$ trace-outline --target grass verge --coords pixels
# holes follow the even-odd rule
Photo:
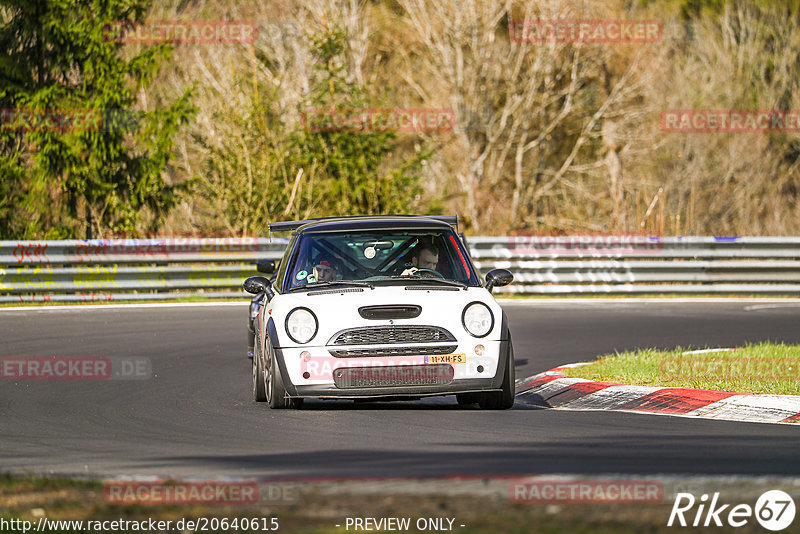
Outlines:
[[[651,349],[605,355],[590,364],[564,370],[565,376],[632,385],[674,387],[718,390],[731,392],[800,395],[800,345],[789,345],[764,342],[745,346],[734,351],[697,353],[692,353],[693,349],[680,347],[670,351]]]

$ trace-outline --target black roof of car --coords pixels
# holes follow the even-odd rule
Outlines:
[[[458,222],[457,216],[419,216],[397,215],[380,215],[376,216],[359,216],[337,217],[270,223],[269,227],[270,231],[295,231],[299,233],[312,232],[332,232],[352,230],[387,229],[444,228],[457,228]]]

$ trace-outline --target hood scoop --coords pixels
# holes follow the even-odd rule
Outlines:
[[[362,318],[372,320],[401,319],[417,318],[421,313],[421,307],[416,305],[378,305],[376,306],[365,306],[359,308],[359,313]]]

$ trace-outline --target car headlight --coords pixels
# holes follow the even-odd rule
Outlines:
[[[473,302],[466,306],[462,315],[462,322],[466,330],[474,337],[483,337],[489,334],[493,327],[494,319],[491,311],[488,306],[481,302]]]
[[[286,331],[289,337],[295,342],[299,344],[304,344],[309,342],[316,334],[318,326],[317,320],[313,313],[308,308],[296,308],[289,313],[286,320]]]

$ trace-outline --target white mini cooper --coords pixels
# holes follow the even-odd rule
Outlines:
[[[256,401],[269,403],[272,408],[300,408],[305,397],[372,400],[383,399],[417,399],[425,396],[456,395],[459,404],[475,404],[487,409],[508,409],[514,405],[514,352],[505,314],[490,292],[513,281],[511,273],[501,268],[488,272],[482,285],[457,226],[457,217],[361,216],[272,223],[269,231],[292,231],[291,238],[281,261],[261,260],[258,270],[275,276],[271,280],[257,275],[243,282],[246,292],[264,296],[253,310],[253,393]]]

